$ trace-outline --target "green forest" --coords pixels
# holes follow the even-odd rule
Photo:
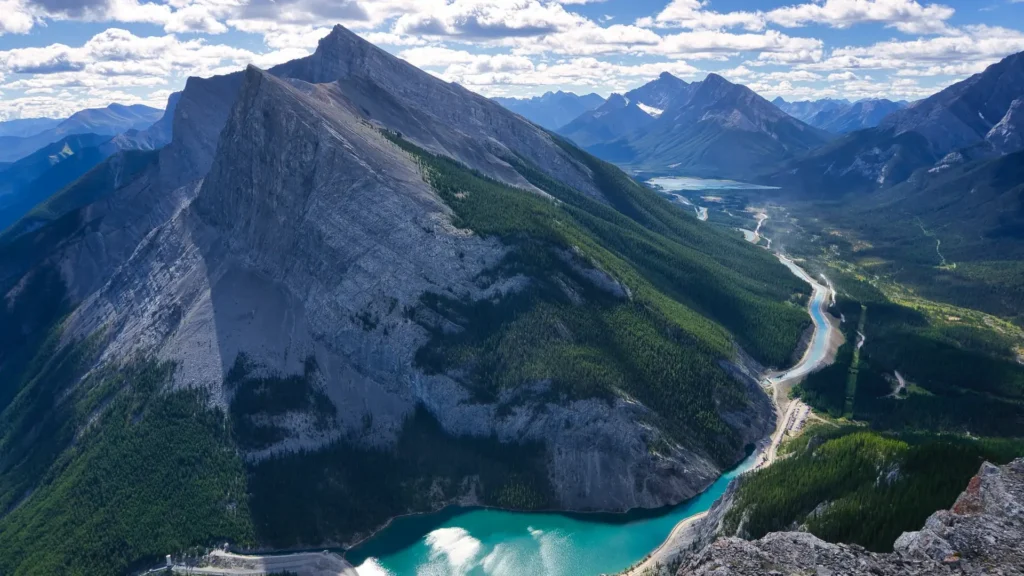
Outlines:
[[[917,310],[891,302],[870,284],[830,271],[842,292],[834,312],[847,318],[843,328],[846,341],[833,364],[808,376],[794,391],[810,405],[834,417],[842,416],[865,422],[879,430],[944,432],[990,436],[1021,436],[1024,431],[1024,367],[1010,357],[1010,343],[994,331],[970,326],[935,323]],[[866,340],[855,362],[854,352],[861,315],[865,315],[863,327]],[[897,370],[911,384],[898,395],[895,374]],[[846,405],[851,378],[854,384],[851,411]]]
[[[808,430],[789,447],[790,456],[742,478],[732,507],[726,514],[723,530],[752,540],[773,531],[792,530],[794,525],[803,527],[825,541],[855,543],[874,551],[891,551],[893,543],[902,532],[920,529],[927,517],[937,510],[949,508],[984,461],[1002,464],[1024,454],[1024,441],[968,438],[929,434],[872,432],[855,427],[840,428],[821,426]]]
[[[224,413],[208,409],[203,391],[191,390],[161,394],[174,366],[139,360],[117,370],[108,370],[81,386],[108,398],[99,418],[84,429],[73,446],[62,452],[38,483],[31,497],[0,519],[0,573],[13,576],[43,574],[81,575],[118,574],[153,564],[165,554],[200,543],[230,542],[247,546],[255,540],[249,513],[244,469],[231,440]]]

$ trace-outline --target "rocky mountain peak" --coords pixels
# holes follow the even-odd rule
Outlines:
[[[1024,148],[1024,96],[1013,101],[1003,118],[986,134],[986,140],[991,143],[995,150],[1002,153],[1009,153]]]
[[[606,107],[610,109],[625,107],[628,103],[626,97],[621,94],[613,93],[607,99],[604,105],[601,106],[602,109]]]
[[[719,89],[725,87],[732,87],[737,86],[723,77],[715,73],[709,73],[705,79],[701,83],[702,86],[713,89]]]

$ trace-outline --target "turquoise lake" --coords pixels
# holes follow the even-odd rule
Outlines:
[[[506,576],[592,576],[624,570],[658,547],[678,522],[708,509],[725,490],[731,479],[749,469],[755,460],[751,456],[734,469],[723,475],[702,494],[677,506],[656,511],[638,511],[622,514],[584,514],[526,513],[477,508],[449,508],[437,513],[399,518],[371,539],[346,553],[346,558],[356,567],[360,576],[472,576],[483,575]]]

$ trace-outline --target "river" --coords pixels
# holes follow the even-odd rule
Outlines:
[[[625,570],[659,546],[677,523],[696,514],[706,511],[725,490],[732,479],[752,466],[755,459],[751,456],[738,466],[724,474],[703,493],[680,505],[658,511],[638,511],[622,514],[585,514],[529,513],[477,508],[449,508],[436,513],[399,518],[364,544],[349,551],[345,556],[356,567],[360,576],[405,575],[441,576],[483,575],[504,576],[593,576]]]
[[[812,286],[812,295],[808,307],[815,329],[810,344],[802,358],[796,365],[779,375],[769,378],[772,383],[795,379],[804,376],[814,370],[825,360],[829,350],[829,344],[832,328],[825,315],[827,307],[827,300],[831,295],[832,291],[826,286],[816,281],[805,271],[783,254],[779,253],[777,257],[791,272]]]

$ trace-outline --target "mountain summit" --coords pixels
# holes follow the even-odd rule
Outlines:
[[[681,169],[692,175],[718,176],[742,178],[820,145],[829,139],[828,134],[794,119],[745,86],[734,84],[717,74],[709,74],[704,80],[680,87],[664,105],[665,109],[656,119],[639,126],[615,139],[585,144],[590,151],[606,159],[638,169],[656,170]]]

